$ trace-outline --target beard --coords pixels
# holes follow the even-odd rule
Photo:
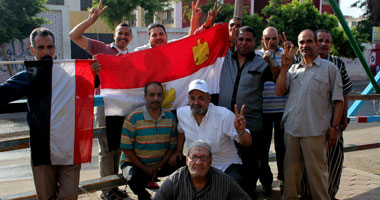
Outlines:
[[[41,60],[53,60],[53,58],[51,56],[48,55],[41,57],[40,61]]]
[[[205,114],[207,111],[208,110],[203,108],[199,105],[193,105],[191,109],[193,114],[194,115],[196,116]]]

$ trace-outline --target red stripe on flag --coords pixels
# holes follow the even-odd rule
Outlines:
[[[356,117],[358,118],[358,123],[367,123],[367,117],[365,116],[360,116]]]
[[[93,137],[93,124],[94,96],[94,76],[91,70],[91,65],[89,60],[76,60],[75,65],[76,77],[76,81],[75,112],[75,130],[74,153],[74,164],[77,164],[91,162],[91,158]]]
[[[194,35],[181,40],[170,43],[166,45],[120,56],[104,55],[97,55],[96,58],[103,68],[100,72],[101,89],[127,89],[144,87],[148,82],[157,81],[162,83],[174,80],[188,76],[196,72],[202,68],[212,65],[218,57],[224,57],[229,45],[229,37],[227,24],[217,24],[211,28]]]

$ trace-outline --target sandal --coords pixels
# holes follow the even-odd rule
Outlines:
[[[118,196],[122,198],[126,198],[129,197],[128,192],[127,194],[126,190],[121,190],[118,188],[113,188],[113,190],[112,191],[118,195]]]
[[[101,199],[106,200],[121,200],[123,199],[114,192],[115,191],[112,191],[108,192],[104,194],[101,195]]]
[[[156,182],[152,181],[149,181],[146,187],[146,188],[151,189],[158,189],[159,187],[159,186]]]

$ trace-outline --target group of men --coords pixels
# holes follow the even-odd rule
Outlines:
[[[293,53],[294,45],[287,41],[285,33],[281,36],[275,27],[268,27],[263,31],[262,50],[254,52],[256,33],[251,27],[243,26],[243,20],[237,16],[229,20],[230,47],[225,57],[220,76],[219,97],[212,101],[207,82],[198,79],[191,82],[188,87],[188,106],[180,107],[175,118],[172,112],[164,110],[161,106],[164,99],[163,86],[158,82],[147,83],[144,92],[145,105],[130,111],[127,116],[104,116],[104,110],[95,110],[95,121],[99,126],[106,125],[106,136],[98,138],[100,147],[99,158],[100,173],[102,177],[118,173],[120,164],[123,175],[132,191],[141,199],[151,199],[151,195],[146,191],[146,187],[156,187],[157,177],[170,175],[156,194],[154,199],[191,199],[195,198],[218,199],[256,199],[256,181],[262,182],[264,195],[271,196],[273,176],[268,163],[268,156],[273,129],[280,187],[285,199],[295,199],[299,196],[315,199],[334,199],[338,190],[343,159],[343,138],[342,131],[347,127],[347,100],[343,97],[352,91],[352,85],[341,59],[328,55],[332,40],[331,34],[325,30],[316,31],[304,30],[298,35],[298,46],[302,56],[298,64]],[[80,165],[50,165],[35,162],[35,147],[31,144],[33,173],[38,199],[78,199],[78,190]],[[120,24],[115,28],[114,43],[108,44],[82,36],[85,30],[91,26],[106,9],[100,2],[98,7],[91,9],[88,19],[77,25],[70,33],[70,38],[79,46],[92,55],[100,54],[120,55],[129,53],[127,46],[133,38],[131,27],[127,24]],[[30,49],[36,60],[53,59],[55,52],[54,36],[47,28],[37,28],[30,35],[31,44]],[[0,92],[8,95],[0,97],[0,103],[7,103],[25,96],[29,97],[27,72],[21,72],[0,85]],[[169,43],[164,25],[153,24],[148,27],[148,44],[134,49],[136,51],[155,47]],[[210,26],[221,8],[210,11],[206,23],[197,30],[200,13],[199,2],[193,5],[192,21],[189,36]],[[128,196],[126,192],[116,187],[102,190],[101,199],[121,199]],[[34,116],[28,112],[28,122],[32,132],[38,131]],[[96,75],[101,69],[100,64],[96,62],[91,66]],[[279,46],[281,40],[284,48]]]

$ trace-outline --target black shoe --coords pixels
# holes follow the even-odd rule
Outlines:
[[[279,182],[279,186],[281,194],[282,195],[283,195],[284,189],[284,182],[280,180]]]
[[[270,186],[266,187],[263,187],[263,191],[262,191],[265,197],[266,196],[268,197],[271,196],[272,192],[272,187]]]
[[[120,189],[116,187],[117,188],[113,188],[112,191],[120,197],[123,198],[125,198],[129,197],[128,193],[124,190],[120,190]]]
[[[117,195],[114,191],[109,191],[111,192],[108,192],[104,194],[101,195],[101,199],[104,200],[122,200],[122,198]]]

